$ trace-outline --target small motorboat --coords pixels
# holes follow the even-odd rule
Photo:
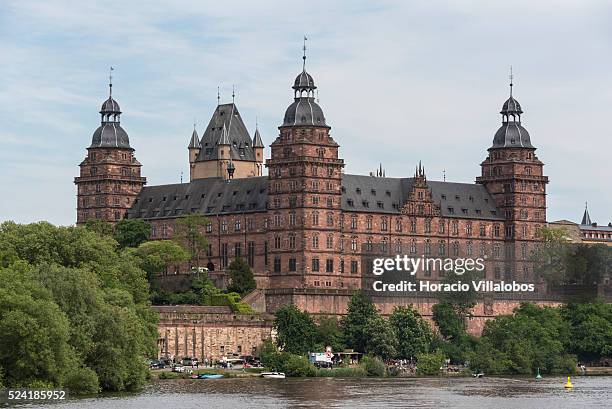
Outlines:
[[[265,378],[278,379],[283,379],[285,378],[285,374],[281,372],[263,372],[262,374],[261,372],[261,377]]]
[[[200,374],[199,376],[198,374],[198,379],[219,379],[224,377],[224,375],[220,374]]]
[[[480,372],[478,373],[474,373],[471,375],[475,378],[482,378],[484,377],[484,373]]]

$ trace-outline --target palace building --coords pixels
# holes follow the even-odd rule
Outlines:
[[[113,221],[126,217],[143,219],[152,223],[152,239],[171,239],[176,219],[195,212],[206,216],[209,247],[201,264],[216,272],[223,271],[237,256],[246,259],[253,269],[266,310],[271,311],[286,303],[293,303],[313,313],[343,313],[351,293],[362,286],[364,257],[371,253],[450,258],[484,258],[486,279],[538,282],[529,255],[537,242],[536,229],[546,225],[546,186],[548,181],[529,134],[522,124],[523,109],[512,93],[502,106],[500,126],[486,150],[487,137],[483,137],[481,173],[472,184],[429,180],[422,164],[398,177],[346,174],[340,148],[346,135],[333,135],[330,123],[315,98],[316,84],[303,65],[292,86],[293,100],[286,109],[278,136],[272,141],[264,175],[264,144],[258,128],[251,137],[235,104],[218,104],[201,138],[195,129],[188,143],[190,179],[187,183],[154,186],[146,186],[126,132],[119,125],[120,109],[111,94],[101,108],[102,124],[95,132],[79,176],[75,180],[78,189],[77,224],[92,218]],[[423,270],[416,275],[434,280],[443,279],[443,271]]]

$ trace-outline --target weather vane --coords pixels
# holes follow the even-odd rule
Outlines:
[[[305,70],[306,52],[307,47],[306,46],[307,37],[308,36],[304,35],[303,50],[303,69]]]

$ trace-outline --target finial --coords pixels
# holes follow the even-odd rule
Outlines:
[[[510,81],[510,95],[512,98],[513,82],[513,73],[512,64],[510,67],[510,73],[509,77]]]
[[[235,99],[235,87],[233,83],[232,88],[232,103],[234,103]]]
[[[585,201],[585,210],[589,209],[588,208],[588,202]]]
[[[443,170],[443,180],[445,183],[446,179],[446,172],[447,171]]]
[[[220,104],[220,88],[218,85],[217,90],[217,95],[218,107]]]
[[[258,130],[258,116],[256,116],[256,130]]]
[[[196,130],[197,121],[196,123],[196,119],[194,116],[194,123],[193,121],[194,131]]]
[[[303,46],[303,71],[305,71],[306,51],[306,43],[307,39],[306,35],[304,35]]]
[[[111,65],[109,72],[109,97],[113,96],[112,95],[112,72],[114,69]]]
[[[316,102],[319,103],[320,103],[319,96],[319,92],[317,88],[316,93]]]
[[[181,171],[180,174],[180,182],[182,185],[183,181],[183,171]]]

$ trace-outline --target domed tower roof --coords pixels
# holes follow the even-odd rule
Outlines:
[[[318,126],[329,127],[326,123],[323,111],[315,100],[314,91],[316,87],[313,77],[305,70],[305,64],[306,58],[304,45],[303,70],[295,79],[293,87],[294,93],[294,102],[286,109],[282,127],[295,126]]]
[[[109,98],[103,103],[101,108],[100,113],[121,113],[120,107],[118,103],[111,97],[113,96],[109,96]]]
[[[107,100],[103,102],[100,112],[101,116],[101,124],[94,132],[92,138],[92,142],[89,148],[113,148],[132,149],[129,142],[129,138],[127,132],[120,126],[120,119],[121,111],[118,103],[112,97],[112,75],[109,85],[109,96]]]
[[[309,89],[313,90],[317,88],[315,86],[313,77],[308,73],[304,70],[295,78],[294,85],[292,88],[295,90],[302,89]]]
[[[494,136],[492,148],[522,147],[535,149],[531,143],[529,133],[521,124],[521,115],[523,111],[519,102],[513,97],[512,92],[513,86],[511,73],[510,96],[504,103],[500,112],[502,116],[502,124]]]

